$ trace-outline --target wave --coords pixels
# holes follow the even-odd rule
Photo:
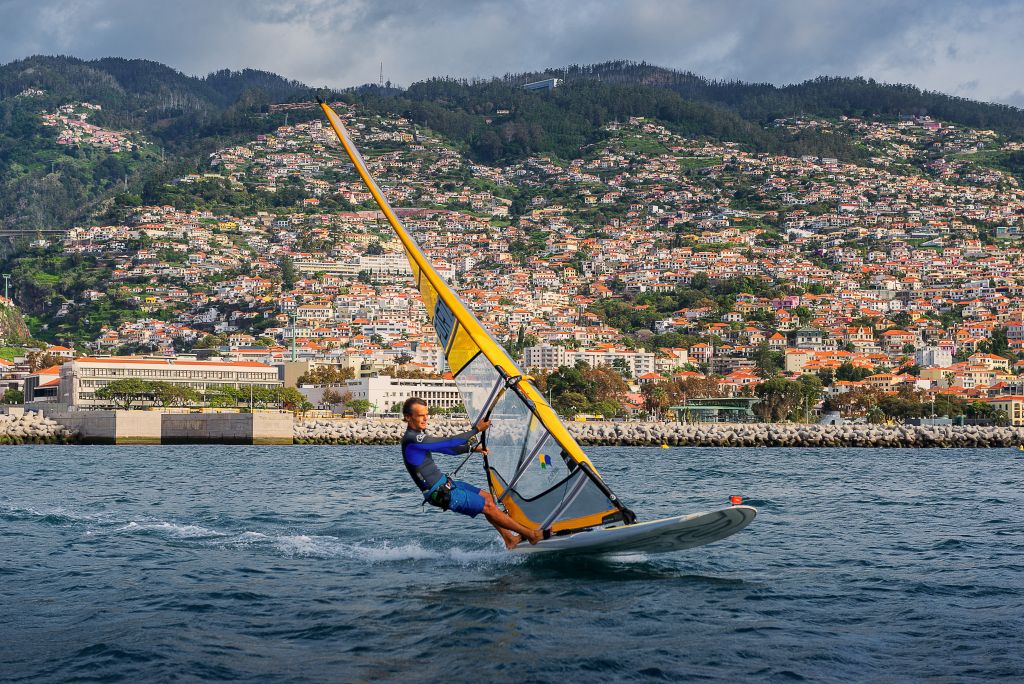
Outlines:
[[[175,523],[166,521],[144,522],[137,522],[133,521],[117,529],[113,532],[161,532],[177,538],[197,538],[226,536],[226,533],[213,530],[197,525]]]
[[[147,535],[177,540],[192,540],[201,545],[266,547],[276,553],[290,558],[345,559],[372,564],[418,561],[437,561],[463,565],[518,562],[496,544],[485,548],[462,548],[458,547],[428,548],[417,542],[397,543],[389,540],[352,542],[330,535],[283,533],[256,530],[232,531],[211,528],[195,523],[133,516],[120,512],[85,513],[60,507],[37,508],[0,504],[0,519],[15,520],[32,520],[53,525],[86,525],[85,535],[93,538],[108,535]]]
[[[283,535],[266,540],[278,551],[287,557],[298,557],[354,560],[374,564],[429,560],[451,562],[461,565],[509,561],[511,556],[496,547],[489,549],[466,549],[455,547],[440,549],[427,548],[416,542],[396,544],[390,541],[349,543],[332,536],[302,535]]]
[[[7,504],[0,504],[0,519],[11,521],[36,520],[49,524],[55,525],[81,523],[97,523],[116,522],[111,519],[111,514],[107,512],[90,513],[71,510],[61,506],[56,506],[39,509],[29,506],[19,506]]]

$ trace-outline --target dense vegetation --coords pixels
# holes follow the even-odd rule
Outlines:
[[[787,87],[731,81],[714,81],[693,74],[640,63],[621,61],[535,73],[519,74],[483,81],[437,78],[414,84],[404,92],[364,89],[359,96],[363,104],[384,111],[404,114],[418,122],[466,144],[472,156],[481,161],[509,160],[535,152],[571,158],[581,145],[601,139],[600,126],[635,115],[657,119],[677,132],[737,142],[751,150],[780,152],[794,155],[809,154],[854,160],[866,157],[866,151],[847,136],[809,131],[796,135],[763,126],[777,118],[800,116],[896,116],[920,114],[979,128],[993,129],[1014,139],[1024,136],[1024,112],[1015,107],[977,102],[900,84],[882,84],[870,79],[822,77]],[[527,92],[520,87],[526,82],[551,77],[563,78],[565,85],[551,92]],[[510,113],[497,115],[499,109]]]
[[[260,70],[220,71],[201,78],[190,77],[155,62],[114,58],[86,61],[68,57],[33,57],[0,66],[0,227],[27,229],[65,226],[88,215],[95,202],[110,197],[119,190],[141,191],[147,178],[178,175],[199,169],[208,153],[234,140],[246,140],[283,122],[284,115],[271,116],[266,112],[268,103],[309,97],[306,86]],[[109,129],[140,131],[152,144],[130,152],[110,153],[103,150],[57,145],[53,130],[41,126],[40,111],[52,111],[64,104],[84,101],[102,106],[88,121]],[[17,97],[29,87],[43,91],[43,95]]]
[[[321,92],[357,103],[372,112],[404,115],[462,145],[472,158],[486,162],[512,161],[534,153],[566,158],[577,156],[580,146],[602,140],[606,123],[636,115],[655,119],[678,133],[737,142],[750,150],[863,159],[868,153],[860,144],[841,134],[806,131],[795,134],[765,125],[779,117],[926,114],[980,128],[992,128],[1010,137],[1024,137],[1024,113],[1014,107],[980,103],[902,85],[886,85],[859,78],[820,78],[790,87],[718,81],[646,64],[619,61],[476,81],[436,77],[402,89],[365,86],[341,94]],[[0,227],[27,229],[62,227],[83,219],[116,195],[143,201],[161,200],[158,190],[168,178],[202,169],[210,151],[270,130],[284,122],[284,113],[269,114],[269,103],[312,99],[305,85],[260,70],[218,71],[199,79],[151,61],[110,58],[86,61],[69,57],[36,56],[0,66]],[[128,152],[116,153],[57,145],[52,130],[42,128],[39,113],[76,100],[102,105],[90,122],[110,129],[139,131],[153,144]],[[565,79],[564,85],[552,92],[528,92],[521,87],[525,82],[555,76]],[[1018,172],[1024,171],[1019,159],[993,159],[993,163]],[[244,205],[244,197],[216,197],[210,201]],[[290,113],[291,121],[320,115],[312,110]],[[44,91],[42,95],[18,98],[28,87]]]

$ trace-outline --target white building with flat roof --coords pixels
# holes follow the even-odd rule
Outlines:
[[[577,361],[584,361],[592,368],[603,366],[610,367],[621,366],[634,378],[656,371],[655,353],[612,347],[600,347],[596,349],[571,350],[557,345],[542,344],[525,348],[523,367],[533,369],[554,370],[561,366],[574,366]]]
[[[449,409],[462,405],[463,400],[454,381],[450,379],[438,378],[397,378],[381,375],[347,380],[341,385],[330,387],[341,394],[349,393],[352,400],[365,400],[369,402],[371,412],[389,412],[396,403],[403,403],[408,397],[416,396],[425,400],[429,406]],[[300,386],[298,390],[312,402],[317,404],[321,402],[325,387]]]
[[[97,390],[116,380],[133,379],[148,381],[160,381],[192,388],[200,393],[226,387],[238,388],[255,387],[283,387],[276,368],[263,363],[248,361],[203,361],[166,358],[126,357],[82,357],[61,365],[57,403],[84,408],[108,408],[111,402],[95,397]]]

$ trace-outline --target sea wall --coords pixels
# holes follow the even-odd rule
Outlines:
[[[216,443],[223,444],[292,445],[294,437],[294,418],[290,412],[260,411],[253,413],[183,413],[141,410],[95,410],[69,411],[64,407],[55,405],[43,408],[48,422],[63,426],[76,442],[87,444],[139,445]]]
[[[174,414],[164,414],[161,423],[161,443],[168,444],[208,443],[270,445],[292,444],[295,432],[293,414],[286,412],[268,412],[264,413]]]
[[[13,444],[58,444],[73,443],[78,441],[78,434],[74,430],[67,428],[35,411],[28,411],[21,414],[15,414],[0,415],[0,444],[6,445]]]
[[[646,422],[569,422],[566,427],[582,445],[677,446],[747,447],[878,447],[892,448],[1015,447],[1024,444],[1024,428],[964,426],[907,426],[768,424],[689,424]],[[295,428],[295,441],[299,444],[397,444],[405,428],[399,419],[370,419],[326,420],[297,421]],[[466,430],[466,422],[432,419],[430,429],[433,434],[444,435]]]

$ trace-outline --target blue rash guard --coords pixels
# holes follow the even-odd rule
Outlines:
[[[483,510],[485,503],[479,489],[465,482],[453,480],[439,470],[430,453],[441,453],[449,455],[467,454],[472,448],[471,441],[478,433],[476,429],[447,438],[430,437],[423,433],[409,428],[401,440],[404,463],[413,480],[426,497],[427,502],[442,508],[474,517]],[[440,496],[427,496],[436,493]]]

